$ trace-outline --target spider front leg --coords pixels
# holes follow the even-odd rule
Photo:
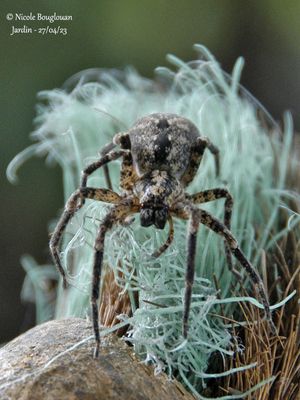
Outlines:
[[[94,358],[97,358],[99,354],[100,342],[100,334],[98,312],[98,304],[97,304],[99,297],[100,283],[103,260],[105,237],[106,233],[118,222],[122,222],[127,217],[131,214],[135,213],[139,211],[139,206],[133,202],[125,202],[118,205],[111,209],[102,222],[100,226],[98,234],[96,239],[94,249],[95,247],[93,270],[93,277],[91,301],[92,307],[92,312],[93,326],[96,344],[94,354]]]
[[[227,189],[223,188],[214,188],[216,189],[211,189],[200,192],[189,196],[189,200],[194,204],[199,204],[208,202],[223,198],[225,198],[224,226],[225,225],[230,231],[233,202],[233,198],[229,191]]]
[[[204,210],[200,210],[200,222],[205,225],[212,230],[223,237],[226,241],[232,253],[242,266],[247,272],[252,282],[258,290],[259,296],[264,308],[266,318],[273,334],[276,334],[276,328],[274,324],[272,319],[268,297],[262,280],[258,273],[246,257],[239,247],[238,242],[228,228],[222,223],[215,218],[210,214]]]
[[[121,198],[118,194],[108,189],[98,189],[85,187],[85,188],[77,190],[71,195],[67,202],[63,213],[57,224],[53,233],[51,237],[49,245],[51,254],[55,265],[58,271],[62,276],[63,282],[63,287],[66,288],[67,284],[66,275],[61,263],[59,252],[59,246],[61,238],[65,230],[67,225],[76,212],[81,208],[83,204],[82,199],[88,198],[109,203],[119,204]]]
[[[185,220],[190,220],[188,230],[187,253],[187,263],[185,279],[184,309],[183,312],[183,322],[182,331],[184,338],[187,338],[188,330],[188,321],[189,317],[192,294],[192,290],[194,281],[195,269],[195,262],[196,250],[197,236],[199,228],[200,220],[200,215],[201,211],[193,206],[191,203],[187,204],[184,203],[179,205],[179,206],[172,210],[172,215]]]
[[[184,301],[183,324],[183,334],[184,338],[187,338],[188,328],[188,321],[190,310],[192,291],[194,281],[195,269],[195,265],[196,245],[200,219],[199,210],[191,210],[190,221],[188,234],[187,253],[187,266],[185,280],[185,292]]]

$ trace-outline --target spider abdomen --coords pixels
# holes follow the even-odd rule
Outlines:
[[[167,171],[171,175],[179,179],[183,176],[189,166],[192,147],[199,136],[198,128],[187,119],[174,114],[162,113],[155,113],[147,116],[137,121],[134,126],[130,129],[129,134],[134,167],[139,177],[154,170]]]

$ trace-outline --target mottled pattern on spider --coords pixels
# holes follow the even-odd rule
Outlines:
[[[126,218],[135,213],[140,213],[141,225],[147,227],[153,225],[160,230],[169,222],[169,232],[167,240],[152,256],[158,257],[168,248],[173,239],[174,230],[172,218],[176,217],[189,221],[187,248],[187,261],[183,319],[183,336],[187,338],[188,322],[195,268],[196,242],[199,224],[203,224],[224,238],[228,266],[232,268],[231,253],[246,270],[257,289],[265,310],[266,317],[270,324],[272,330],[274,330],[268,299],[260,276],[244,255],[230,229],[233,200],[226,188],[218,188],[207,190],[192,195],[186,194],[185,189],[195,176],[206,148],[214,155],[217,175],[219,171],[219,150],[205,137],[201,137],[195,125],[187,119],[174,114],[156,113],[144,117],[137,121],[131,129],[124,133],[120,133],[114,136],[113,143],[109,144],[102,150],[100,159],[87,167],[83,172],[80,188],[72,194],[50,240],[50,247],[54,261],[63,278],[63,283],[66,287],[66,276],[59,257],[59,242],[67,224],[77,210],[83,206],[86,198],[114,204],[101,222],[95,243],[92,291],[91,298],[93,322],[96,343],[95,358],[99,355],[100,337],[98,315],[98,300],[105,239],[106,234],[115,224],[124,222]],[[120,181],[121,195],[112,191],[107,165],[111,161],[122,157]],[[206,211],[199,208],[199,204],[215,200],[225,198],[224,223],[218,220]],[[87,187],[88,176],[100,167],[104,167],[109,189]],[[119,145],[119,150],[113,149]]]

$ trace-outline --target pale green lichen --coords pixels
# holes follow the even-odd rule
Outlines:
[[[299,222],[295,218],[285,229],[279,228],[278,215],[281,206],[293,130],[290,115],[285,116],[283,133],[263,108],[239,83],[243,62],[239,58],[230,76],[224,73],[215,59],[204,47],[197,45],[196,50],[201,59],[188,64],[171,55],[167,58],[175,67],[175,71],[164,68],[157,68],[158,80],[152,81],[141,77],[132,68],[122,71],[88,70],[68,81],[64,89],[40,92],[36,121],[36,129],[31,136],[37,142],[14,160],[8,170],[9,179],[14,180],[16,169],[23,160],[33,154],[46,155],[49,162],[56,162],[62,167],[65,201],[78,186],[82,168],[99,157],[98,152],[117,132],[126,130],[140,117],[153,112],[171,112],[187,117],[195,123],[202,135],[208,136],[220,150],[221,164],[221,175],[218,180],[215,176],[213,156],[206,154],[195,179],[187,191],[191,193],[214,187],[227,187],[235,199],[232,222],[232,229],[247,257],[258,267],[262,250],[269,249],[272,244],[272,235],[278,237]],[[229,317],[237,310],[238,301],[247,301],[247,298],[231,297],[234,277],[226,266],[222,239],[204,227],[200,228],[197,252],[196,274],[191,308],[189,338],[184,341],[181,331],[186,261],[186,222],[175,221],[175,240],[169,250],[156,260],[150,254],[163,243],[167,234],[167,228],[162,232],[149,228],[141,228],[138,219],[129,226],[118,226],[107,234],[105,254],[106,262],[114,271],[118,284],[130,293],[132,299],[133,317],[120,316],[121,325],[129,321],[131,328],[129,337],[137,352],[155,364],[157,372],[164,370],[171,376],[175,373],[198,397],[207,379],[214,376],[206,373],[211,355],[217,352],[222,356],[233,356],[233,344],[242,350],[221,319],[211,314],[218,314],[220,303]],[[78,212],[67,228],[62,249],[63,261],[71,287],[66,291],[58,290],[55,317],[84,316],[89,312],[89,297],[94,238],[101,219],[107,210],[107,205],[88,201],[86,206]],[[223,217],[224,204],[222,200],[203,206],[219,218]],[[109,166],[114,188],[118,192],[120,162],[116,161]],[[103,174],[96,172],[89,178],[89,186],[105,187]],[[132,293],[139,290],[139,309],[135,305]],[[213,283],[213,273],[220,286],[219,293]],[[279,172],[274,174],[275,161]],[[120,267],[123,274],[122,280],[118,273]],[[224,399],[237,397],[227,395]]]

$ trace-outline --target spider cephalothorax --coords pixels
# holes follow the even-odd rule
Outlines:
[[[174,203],[184,199],[184,193],[181,187],[180,182],[169,173],[165,171],[154,170],[142,176],[136,183],[134,189],[134,193],[140,200],[140,220],[142,226],[149,226],[153,224],[159,229],[163,229],[170,213],[170,209]]]
[[[140,221],[142,226],[154,225],[157,229],[163,229],[168,220],[170,228],[168,239],[152,256],[158,257],[168,248],[173,239],[173,217],[189,220],[187,251],[187,264],[183,319],[183,335],[187,338],[188,322],[195,268],[196,243],[199,224],[203,224],[224,238],[228,266],[232,269],[231,254],[235,256],[248,273],[253,283],[257,286],[259,294],[264,306],[266,316],[273,331],[274,327],[271,317],[268,299],[261,278],[240,249],[236,240],[230,230],[230,224],[233,202],[232,197],[226,188],[215,188],[190,195],[185,192],[185,188],[193,179],[199,167],[204,152],[207,147],[215,157],[216,170],[219,174],[219,151],[207,138],[200,136],[197,127],[186,118],[174,114],[159,113],[146,116],[137,121],[128,132],[116,134],[112,142],[105,147],[99,160],[89,165],[83,172],[80,188],[72,194],[50,240],[50,247],[53,258],[66,286],[66,276],[59,257],[59,242],[67,224],[77,210],[83,206],[86,198],[115,204],[101,222],[95,244],[92,293],[91,297],[93,316],[93,324],[96,342],[95,357],[99,354],[100,338],[97,301],[99,297],[100,278],[103,258],[105,235],[117,222],[123,223],[133,213],[140,213]],[[107,166],[109,162],[121,157],[122,161],[120,179],[121,195],[112,191]],[[198,204],[220,199],[225,198],[224,223],[218,220],[206,211],[199,208]],[[104,166],[109,189],[104,189],[87,187],[88,176],[100,167]],[[120,150],[112,150],[118,145]]]

